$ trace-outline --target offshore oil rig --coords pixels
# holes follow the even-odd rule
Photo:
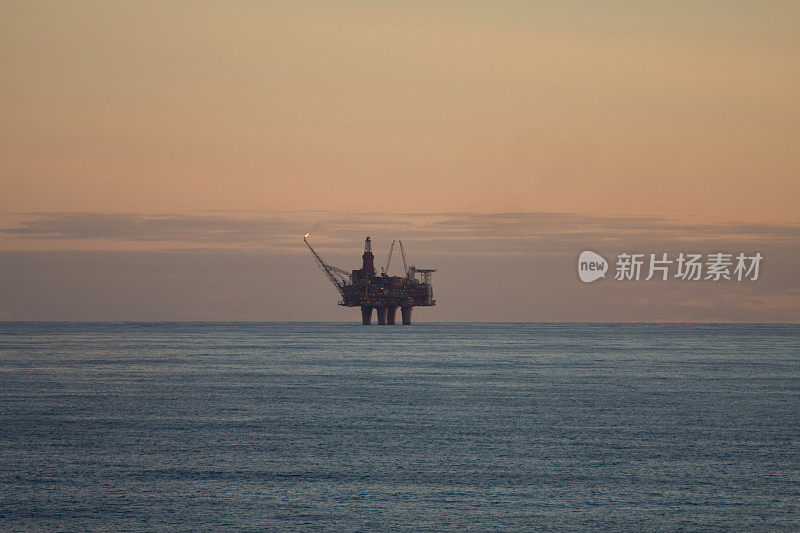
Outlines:
[[[436,269],[419,269],[412,265],[408,267],[402,241],[394,241],[391,244],[385,266],[381,267],[381,274],[376,276],[370,236],[366,237],[361,268],[349,272],[326,263],[313,248],[308,240],[309,234],[305,234],[304,241],[314,256],[318,265],[337,289],[342,298],[338,305],[349,307],[361,307],[362,324],[371,325],[373,308],[377,310],[378,325],[394,325],[398,306],[401,310],[402,325],[410,325],[414,306],[433,306],[437,303],[433,298],[431,275]],[[394,248],[396,242],[398,242],[403,260],[404,276],[389,276],[388,271]]]

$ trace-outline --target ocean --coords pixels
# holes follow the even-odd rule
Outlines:
[[[325,530],[500,531],[675,530],[800,531],[800,325],[471,324],[421,323],[406,327],[332,323],[0,323],[0,531],[54,530]]]

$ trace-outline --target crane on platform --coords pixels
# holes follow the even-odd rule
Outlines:
[[[388,272],[389,266],[391,261],[393,249],[396,241],[394,240],[393,240],[390,246],[390,247],[385,267],[381,267],[382,273],[383,274],[387,274]]]
[[[404,275],[407,276],[409,272],[406,258],[402,241],[399,241],[400,248],[403,264]]]
[[[340,294],[344,297],[344,288],[350,281],[350,273],[344,270],[324,262],[317,252],[312,247],[308,240],[309,235],[307,232],[304,237],[304,241],[314,256],[320,269],[325,273],[328,278],[336,288]]]

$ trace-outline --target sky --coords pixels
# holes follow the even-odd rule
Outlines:
[[[800,3],[749,1],[637,2],[410,1],[266,2],[9,2],[0,8],[0,320],[358,320],[358,312],[336,306],[337,294],[317,268],[301,238],[305,232],[327,260],[343,268],[357,268],[364,237],[371,234],[380,263],[393,239],[402,239],[416,265],[433,268],[438,306],[414,314],[421,321],[507,321],[800,322],[800,96]],[[576,261],[582,250],[595,250],[613,265],[618,253],[761,253],[764,258],[758,281],[598,281],[587,285],[578,279]]]

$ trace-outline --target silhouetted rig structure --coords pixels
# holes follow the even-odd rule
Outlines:
[[[364,252],[362,256],[362,268],[349,272],[326,263],[313,248],[308,241],[309,234],[305,234],[304,241],[311,251],[320,267],[339,292],[342,298],[338,305],[350,307],[361,307],[363,325],[371,325],[373,308],[377,310],[378,325],[394,325],[397,308],[401,308],[402,324],[411,325],[412,309],[417,306],[433,306],[437,303],[433,298],[431,275],[436,269],[420,269],[407,265],[402,241],[392,241],[386,263],[380,275],[376,275],[370,237],[366,237]],[[388,271],[395,242],[399,242],[403,262],[404,276],[388,276]]]

